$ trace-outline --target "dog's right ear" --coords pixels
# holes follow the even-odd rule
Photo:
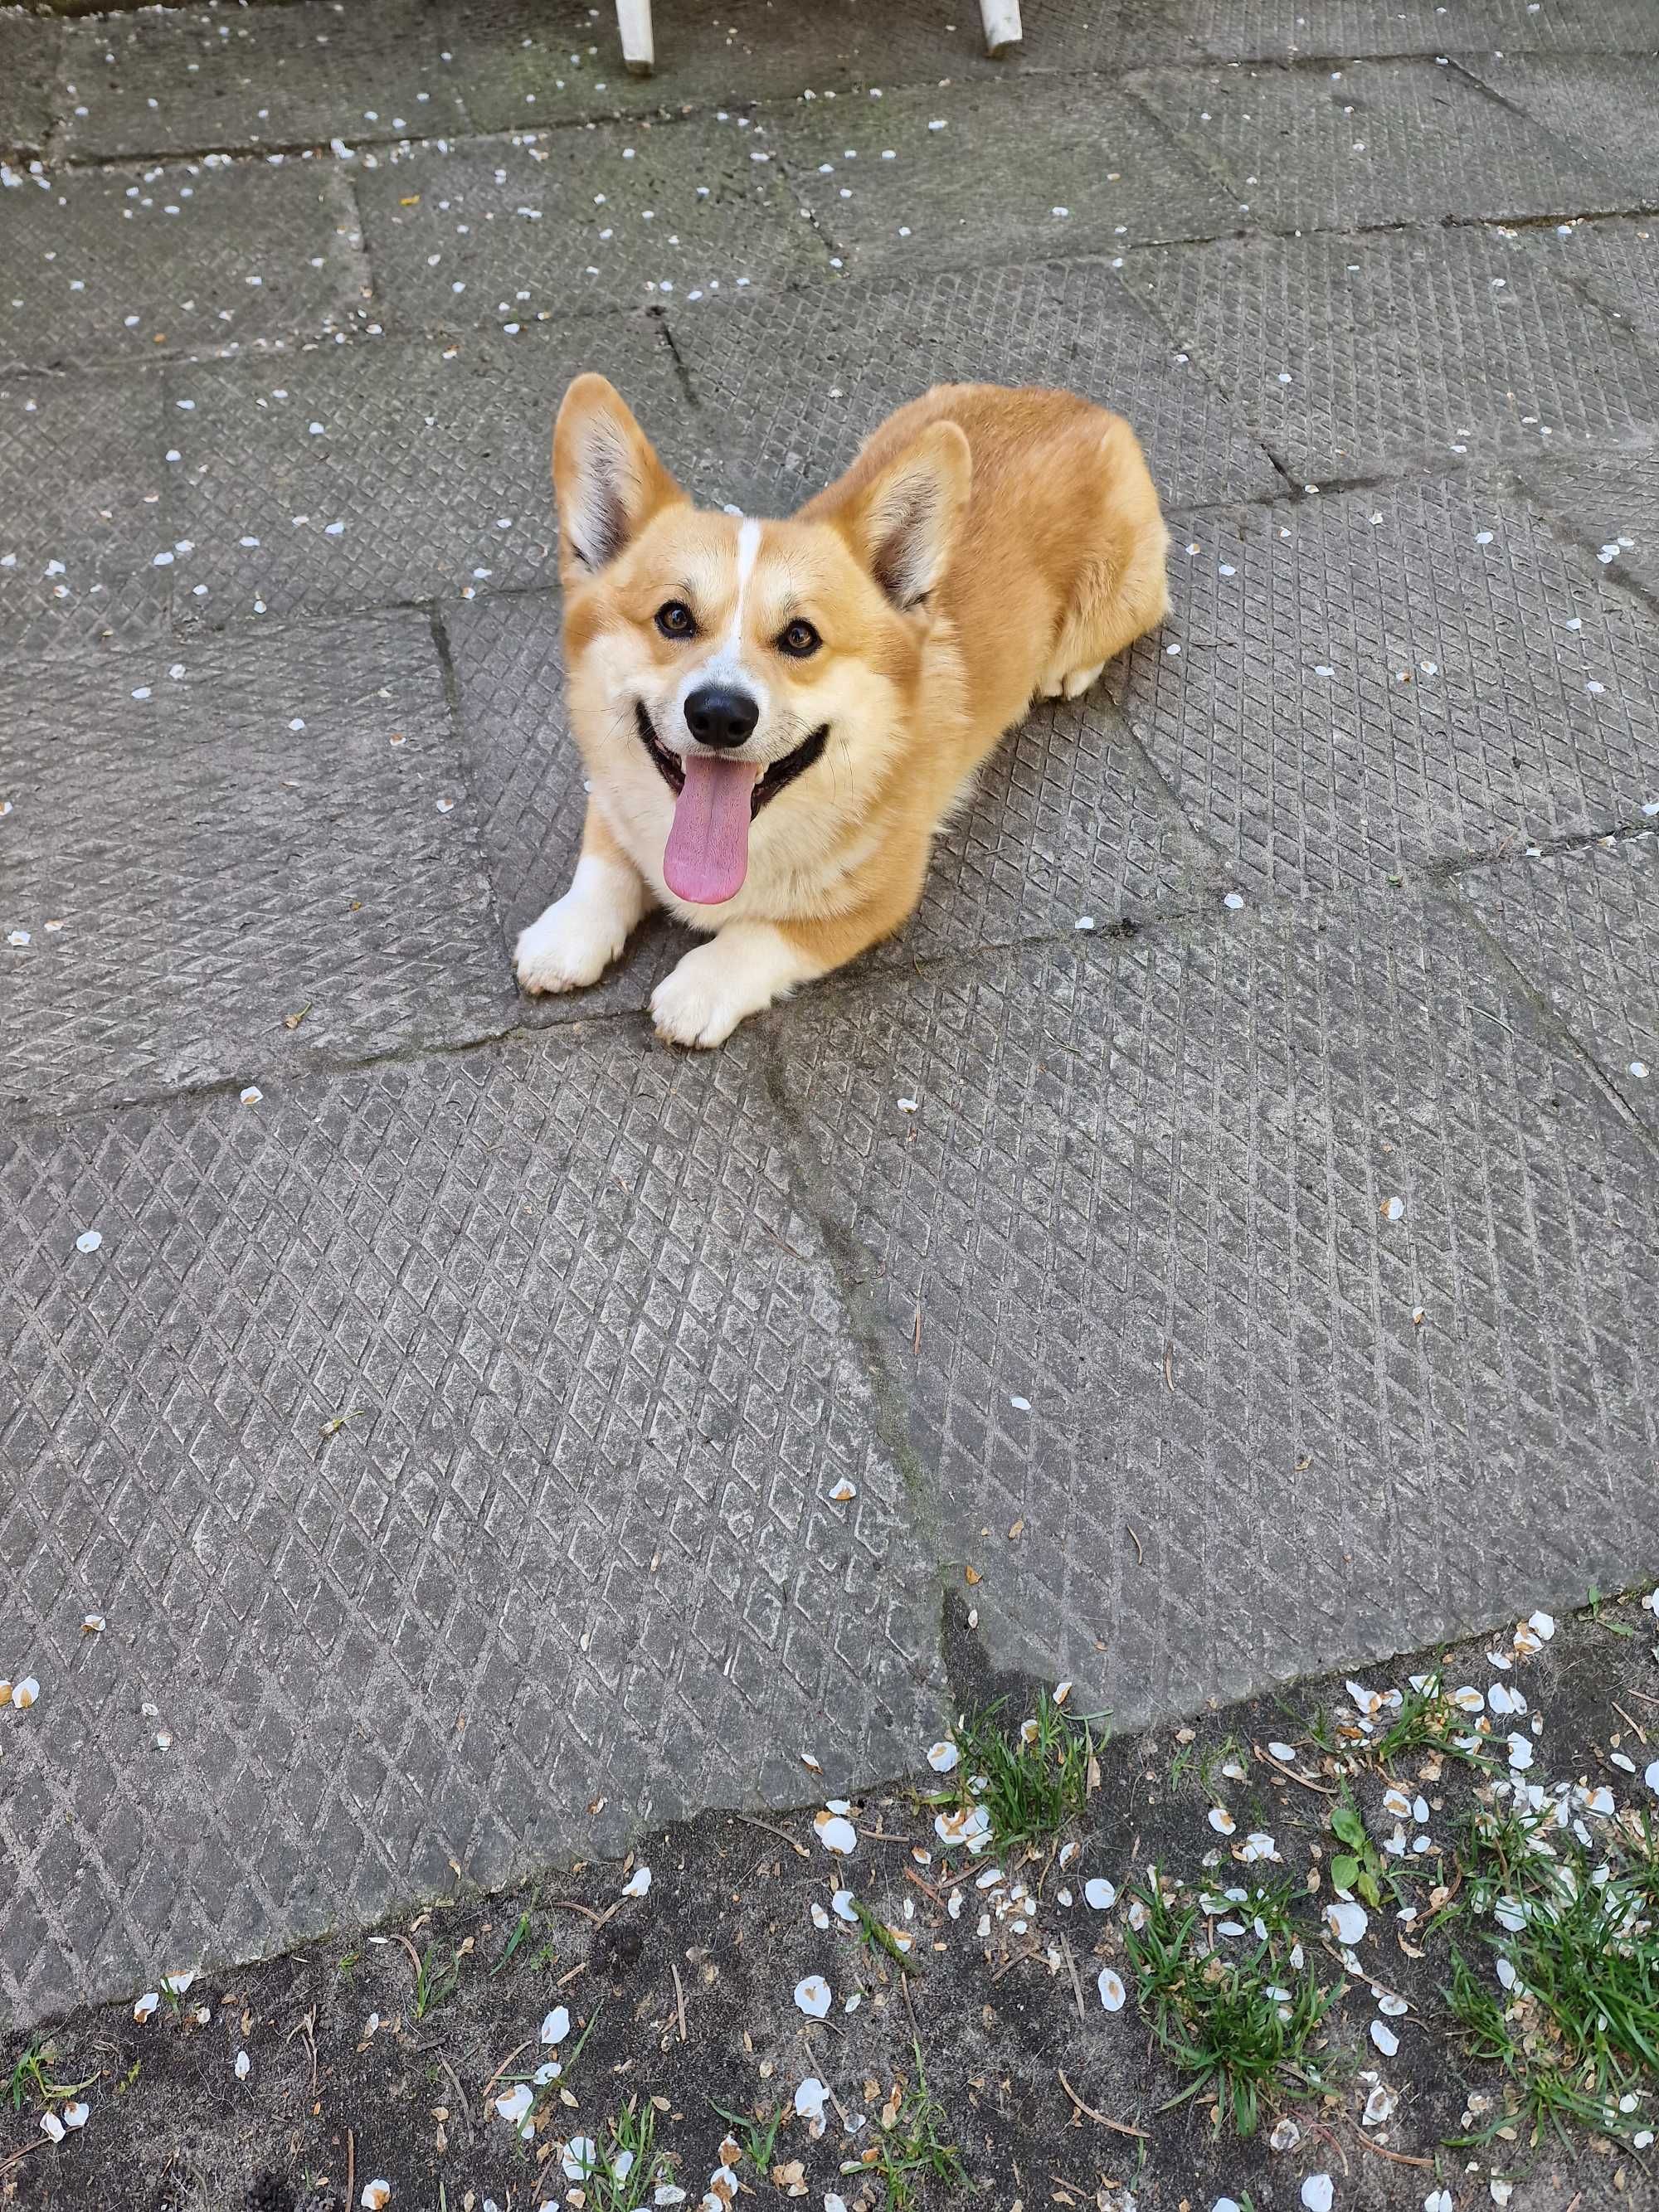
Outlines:
[[[552,471],[560,520],[561,576],[567,584],[592,576],[614,560],[653,515],[667,505],[684,502],[685,495],[659,459],[628,406],[607,380],[592,372],[574,379],[561,404],[554,432]]]

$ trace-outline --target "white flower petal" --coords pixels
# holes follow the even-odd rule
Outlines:
[[[797,2008],[808,2017],[822,2019],[827,2016],[832,2002],[832,1993],[829,1984],[821,1975],[813,1974],[805,1978],[794,1987],[793,1996]]]
[[[1323,1917],[1328,1925],[1340,1943],[1350,1946],[1358,1943],[1364,1936],[1369,1923],[1367,1913],[1362,1906],[1352,1901],[1337,1901],[1325,1906]]]

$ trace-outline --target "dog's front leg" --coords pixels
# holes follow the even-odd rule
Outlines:
[[[799,984],[830,973],[900,927],[920,900],[931,840],[920,835],[884,852],[878,874],[850,911],[820,919],[732,922],[684,957],[653,994],[652,1010],[659,1035],[673,1043],[705,1048],[720,1045],[741,1021],[787,995]]]
[[[622,951],[629,934],[653,902],[646,884],[590,799],[586,814],[581,851],[569,890],[519,934],[514,961],[520,986],[531,994],[562,993],[592,985]]]
[[[658,1034],[672,1043],[708,1048],[722,1042],[742,1020],[763,1009],[823,969],[797,941],[793,927],[759,921],[729,923],[708,942],[687,953],[653,993],[651,1008]]]

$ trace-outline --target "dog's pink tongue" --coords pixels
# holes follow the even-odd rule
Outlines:
[[[751,798],[760,764],[702,755],[684,758],[684,784],[677,799],[664,859],[664,878],[674,895],[692,903],[717,904],[731,900],[742,887],[746,874]]]

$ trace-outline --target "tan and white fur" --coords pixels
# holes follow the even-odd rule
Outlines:
[[[1167,611],[1166,529],[1139,443],[1125,421],[1063,391],[940,386],[900,410],[873,434],[845,475],[787,520],[753,520],[694,508],[609,382],[588,374],[571,384],[557,416],[553,455],[571,722],[590,780],[582,850],[569,890],[518,938],[516,973],[530,993],[572,991],[596,981],[653,905],[710,934],[657,988],[651,1004],[659,1034],[684,1046],[717,1046],[744,1019],[898,929],[919,902],[933,836],[1000,737],[1036,697],[1074,696]],[[668,876],[721,892],[717,902],[678,895]]]

